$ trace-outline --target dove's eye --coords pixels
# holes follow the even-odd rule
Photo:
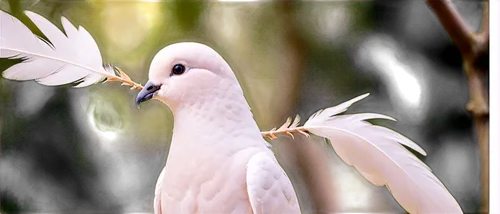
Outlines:
[[[181,64],[175,64],[172,69],[172,70],[171,74],[174,75],[180,75],[184,73],[185,71],[185,66]]]

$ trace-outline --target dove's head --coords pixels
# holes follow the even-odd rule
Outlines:
[[[206,102],[209,100],[215,100],[225,90],[238,83],[231,69],[222,57],[210,47],[198,43],[186,42],[173,44],[166,47],[159,51],[151,62],[149,73],[149,80],[137,97],[136,101],[137,105],[152,98],[157,99],[168,105],[173,110],[180,106],[184,106],[200,102]]]

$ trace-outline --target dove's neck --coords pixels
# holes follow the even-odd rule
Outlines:
[[[200,143],[227,143],[223,141],[235,141],[235,139],[250,139],[254,140],[259,139],[257,142],[263,142],[258,126],[255,121],[248,105],[238,84],[232,84],[227,86],[215,88],[212,94],[217,96],[200,96],[198,102],[186,103],[173,111],[174,117],[174,139],[181,140],[185,143],[189,142]]]

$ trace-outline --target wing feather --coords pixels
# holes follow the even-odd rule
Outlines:
[[[155,189],[154,206],[153,204],[155,214],[160,214],[162,213],[161,208],[161,197],[163,180],[165,171],[165,167],[164,167],[159,176],[156,185]]]
[[[271,152],[263,152],[255,155],[250,159],[247,165],[247,189],[252,209],[254,214],[265,214],[269,213],[278,214],[299,214],[300,210],[297,198],[295,192],[291,183],[287,176],[274,157]]]

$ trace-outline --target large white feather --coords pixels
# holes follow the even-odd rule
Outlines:
[[[40,84],[53,86],[77,82],[76,87],[84,87],[101,81],[104,77],[115,76],[114,70],[103,67],[100,53],[96,43],[90,34],[81,25],[78,29],[69,22],[66,18],[62,17],[62,25],[64,29],[64,33],[46,19],[35,13],[27,11],[25,13],[41,31],[51,43],[49,43],[41,38],[33,34],[24,24],[14,17],[0,10],[0,58],[23,59],[25,60],[9,68],[3,72],[3,76],[8,79],[17,80],[35,80]]]
[[[353,166],[368,180],[377,186],[386,185],[400,205],[410,213],[462,213],[460,206],[446,188],[424,163],[407,150],[401,144],[409,147],[423,155],[426,155],[425,151],[414,142],[394,131],[380,126],[376,126],[364,121],[370,119],[393,119],[384,115],[370,113],[347,115],[335,115],[345,111],[353,103],[369,95],[365,94],[334,107],[328,108],[311,116],[303,127],[312,133],[327,138],[340,158],[348,164]]]

